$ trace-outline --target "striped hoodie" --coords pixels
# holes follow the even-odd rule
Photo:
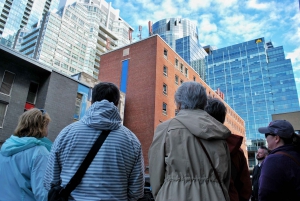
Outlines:
[[[112,200],[125,201],[129,200],[132,201],[137,200],[143,196],[144,180],[144,163],[142,153],[141,144],[135,135],[131,131],[121,124],[121,119],[117,109],[112,102],[104,101],[93,103],[84,116],[80,121],[73,123],[63,129],[57,137],[52,147],[48,161],[44,179],[44,186],[49,191],[52,185],[61,182],[61,186],[65,186],[73,176],[86,156],[102,130],[111,130],[111,131],[101,148],[86,172],[81,182],[71,194],[68,200],[87,201],[101,200],[114,201]]]

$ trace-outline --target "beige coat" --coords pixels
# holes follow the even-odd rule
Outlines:
[[[149,151],[150,176],[150,180],[152,188],[152,192],[156,201],[225,201],[229,201],[228,191],[230,179],[230,153],[225,139],[232,133],[226,127],[202,110],[181,110],[176,117],[161,124],[157,127],[152,144]],[[215,168],[219,174],[225,193],[226,199],[225,199],[220,186],[216,178],[209,162],[200,144],[196,138],[198,137],[202,141],[210,156]]]

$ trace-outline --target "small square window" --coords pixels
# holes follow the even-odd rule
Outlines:
[[[177,75],[175,75],[175,84],[179,85],[178,84],[178,81],[179,79]]]
[[[167,95],[167,85],[165,84],[163,84],[163,94]]]
[[[188,68],[185,68],[185,76],[188,77]]]
[[[167,104],[165,103],[163,103],[162,108],[164,116],[165,115],[167,115]]]
[[[164,50],[164,56],[167,60],[168,56],[168,52],[165,48]]]
[[[181,64],[180,67],[180,72],[183,73],[183,64]]]
[[[164,76],[167,76],[168,74],[168,69],[165,65],[163,68],[163,72]]]
[[[0,88],[0,92],[6,94],[6,95],[10,95],[14,79],[15,75],[15,74],[8,71],[5,71],[3,77],[2,82]]]
[[[3,126],[3,124],[5,117],[6,113],[8,104],[6,103],[0,102],[0,128],[4,127]]]
[[[175,59],[175,66],[178,67],[178,59]]]

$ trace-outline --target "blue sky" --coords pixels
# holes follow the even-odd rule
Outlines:
[[[187,18],[197,24],[199,31],[199,37],[201,45],[211,45],[220,48],[265,36],[265,41],[272,41],[274,46],[283,46],[286,58],[290,58],[292,60],[298,92],[300,98],[300,20],[299,1],[297,0],[199,0],[105,0],[112,3],[112,7],[120,10],[120,16],[134,28],[133,38],[138,41],[138,26],[143,25],[142,39],[148,37],[148,21],[155,22],[162,19],[175,17],[182,18]]]

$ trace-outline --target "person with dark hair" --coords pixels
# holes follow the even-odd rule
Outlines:
[[[231,160],[231,176],[229,188],[229,193],[230,201],[249,201],[252,192],[251,185],[250,175],[246,159],[243,151],[240,147],[243,141],[243,137],[235,134],[231,134],[226,140],[229,148]],[[216,98],[209,98],[207,105],[204,110],[213,117],[223,124],[225,120],[227,109],[223,102]]]
[[[207,103],[207,97],[205,88],[200,83],[194,82],[184,82],[177,90],[175,94],[175,99],[177,107],[179,111],[176,117],[164,122],[157,126],[149,152],[149,165],[150,181],[153,195],[156,201],[178,200],[191,201],[204,201],[208,200],[229,201],[228,190],[230,179],[230,154],[227,144],[225,140],[231,133],[229,129],[205,112],[204,109]]]
[[[259,190],[259,201],[280,201],[284,200],[293,201],[300,201],[300,137],[296,134],[292,125],[288,121],[284,120],[274,120],[266,127],[259,128],[258,131],[263,134],[264,134],[267,141],[270,152],[269,156],[265,159],[262,165],[261,175],[259,181],[260,185]]]
[[[79,185],[70,193],[69,200],[103,200],[118,201],[137,200],[143,196],[144,184],[144,165],[141,144],[136,136],[129,129],[122,125],[122,121],[117,108],[120,97],[119,89],[112,83],[106,82],[102,82],[94,86],[92,93],[92,105],[86,112],[85,116],[78,121],[71,124],[62,130],[55,140],[49,158],[44,180],[44,185],[48,191],[56,184],[60,184],[61,187],[65,187],[78,169],[102,131],[111,130],[97,154],[85,173]]]
[[[268,155],[269,151],[266,146],[260,146],[257,152],[256,157],[258,164],[254,167],[252,175],[252,192],[251,201],[258,201],[258,196],[259,184],[259,180],[261,172],[261,166],[263,162]]]
[[[33,108],[23,113],[19,118],[18,124],[12,136],[5,141],[1,148],[0,161],[0,200],[10,201],[8,200],[46,201],[48,193],[43,186],[43,178],[48,158],[49,152],[51,148],[52,142],[48,139],[46,137],[48,133],[48,125],[51,119],[48,114],[43,110]]]

